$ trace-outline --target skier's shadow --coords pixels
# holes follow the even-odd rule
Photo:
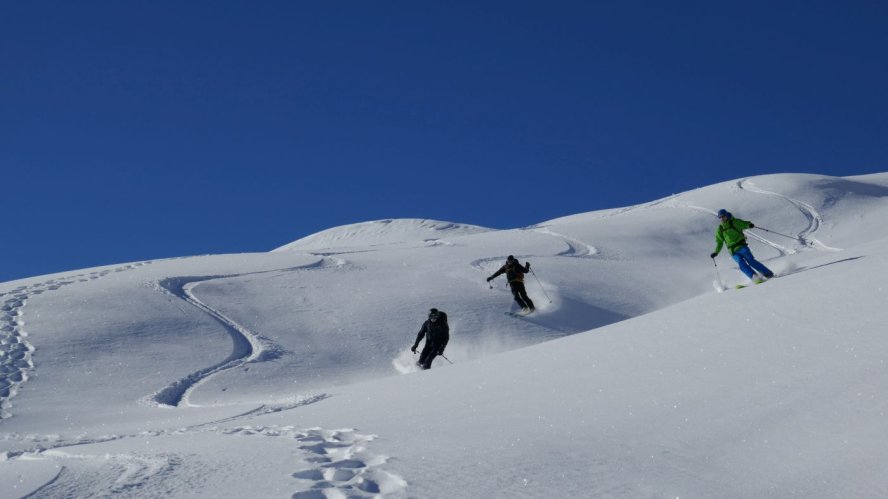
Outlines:
[[[784,275],[788,276],[803,272],[836,264],[841,263],[852,261],[864,258],[864,256],[859,256],[851,257],[835,261],[807,267],[801,267]]]
[[[628,319],[630,317],[620,313],[567,297],[561,296],[558,301],[558,305],[553,310],[549,310],[544,306],[535,313],[522,318],[523,320],[560,332],[559,336],[566,334],[572,334],[597,328]]]

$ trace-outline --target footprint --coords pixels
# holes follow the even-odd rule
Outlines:
[[[365,492],[376,494],[380,493],[381,490],[379,485],[375,481],[367,479],[363,479],[357,484],[357,488]]]
[[[301,446],[300,448],[309,452],[317,454],[326,454],[326,448],[323,443],[315,445],[309,446]]]
[[[365,468],[366,464],[362,461],[351,459],[346,459],[329,464],[327,467],[341,469],[354,469]]]
[[[322,491],[318,490],[311,490],[307,491],[298,492],[292,495],[292,499],[325,499],[328,497]]]
[[[312,499],[359,498],[402,494],[408,484],[400,477],[379,468],[388,461],[388,457],[367,452],[368,443],[376,439],[376,435],[365,435],[357,433],[355,429],[325,430],[317,427],[301,431],[293,426],[239,426],[220,430],[223,434],[244,436],[255,435],[292,439],[302,454],[299,458],[301,466],[289,476],[298,481],[299,491],[292,494],[292,498]]]
[[[334,481],[345,482],[350,480],[355,477],[357,473],[353,471],[345,469],[329,469],[324,473],[324,477],[330,481]]]
[[[320,470],[314,469],[310,469],[297,472],[292,475],[295,478],[309,480],[316,480],[314,481],[324,480],[324,474]]]

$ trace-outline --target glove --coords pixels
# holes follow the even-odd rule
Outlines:
[[[440,350],[437,354],[437,355],[442,356],[444,352],[443,348],[442,350]]]
[[[710,254],[710,257],[714,259],[717,255],[717,254],[719,254],[714,252]]]
[[[488,283],[489,282],[492,280],[492,277],[489,277],[486,279]]]
[[[755,228],[755,225],[752,223],[750,223],[749,226],[749,228]]]
[[[530,269],[531,264],[529,263],[531,262],[526,262],[526,268],[529,269]]]
[[[417,350],[417,346],[415,344],[411,349],[412,353],[414,353],[415,354]]]

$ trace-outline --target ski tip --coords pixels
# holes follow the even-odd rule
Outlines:
[[[504,312],[504,314],[508,316],[522,318],[527,316],[531,314],[529,313],[519,313],[508,311]]]

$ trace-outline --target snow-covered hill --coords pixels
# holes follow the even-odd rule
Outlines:
[[[809,175],[769,175],[716,184],[637,206],[574,215],[520,229],[502,230],[431,220],[385,220],[329,229],[263,254],[220,255],[122,264],[0,284],[0,436],[0,494],[4,497],[168,496],[265,497],[819,497],[885,496],[888,420],[888,338],[884,333],[886,292],[880,278],[888,269],[888,173],[844,178]],[[719,207],[757,224],[748,234],[753,253],[781,277],[759,286],[735,290],[732,285],[746,280],[725,253],[710,261]],[[430,307],[449,313],[452,343],[428,372],[417,372],[409,348]],[[539,311],[523,320],[502,314],[515,307],[503,278],[485,283],[510,254],[533,265],[526,286]]]

